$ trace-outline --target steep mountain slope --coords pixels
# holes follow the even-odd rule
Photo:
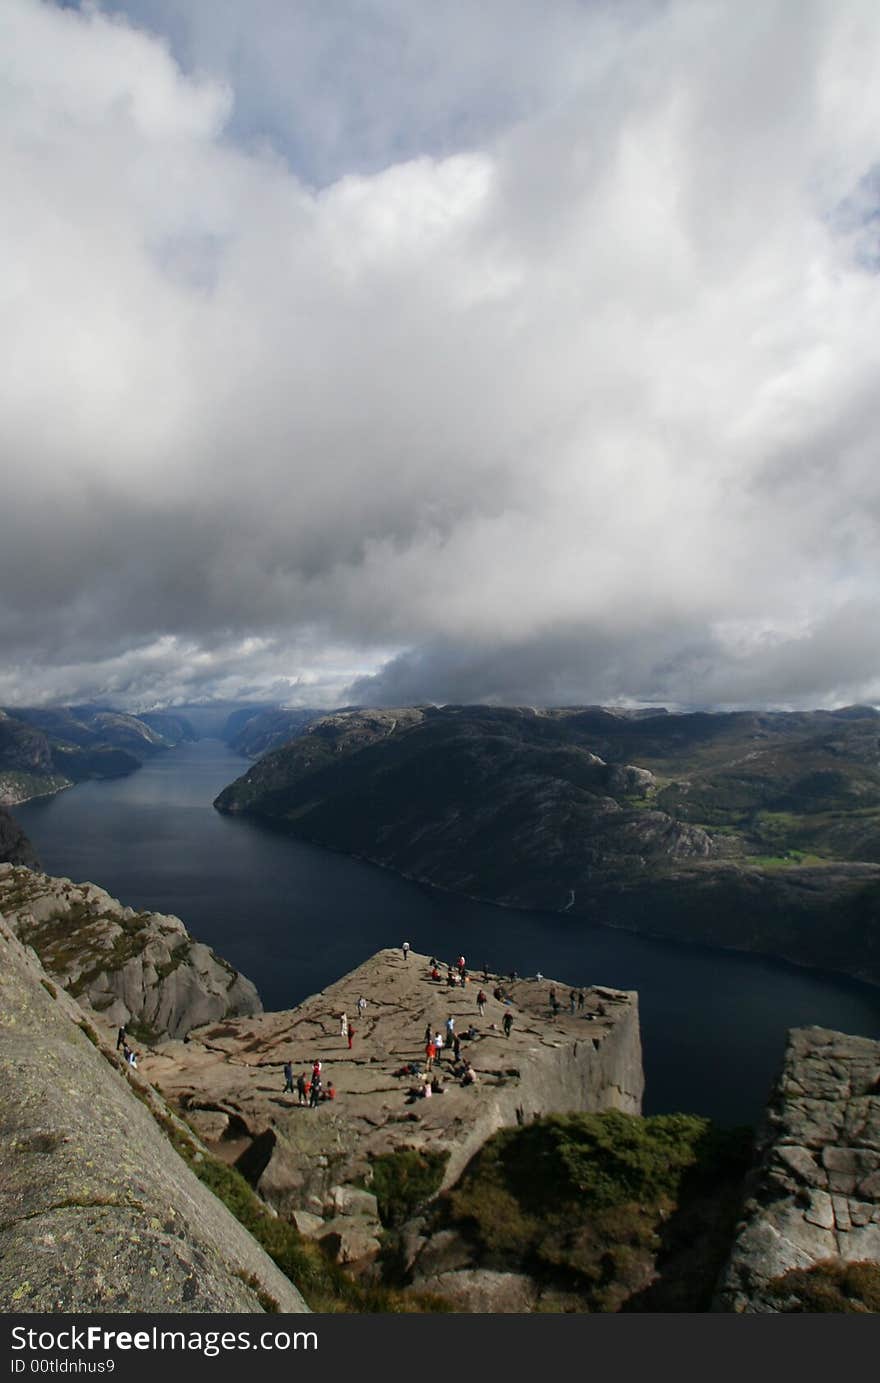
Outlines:
[[[880,982],[880,931],[875,922],[880,895],[880,718],[868,707],[836,713],[633,716],[592,707],[542,711],[525,708],[411,707],[341,713],[321,719],[293,742],[269,754],[220,794],[214,805],[223,812],[247,812],[278,822],[297,835],[367,858],[438,886],[509,905],[570,912],[660,935],[760,951]]]

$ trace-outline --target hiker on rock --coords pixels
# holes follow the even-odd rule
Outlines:
[[[573,988],[570,992],[569,1001],[570,1010],[571,1016],[575,1014],[577,999],[576,991]]]
[[[367,1001],[364,996],[360,996],[357,1002],[357,1006],[359,1017],[362,1019],[367,1007]]]
[[[485,1010],[485,1006],[487,1002],[487,996],[481,987],[476,1000],[479,1012],[481,1017],[484,1016]]]
[[[356,1030],[349,1024],[347,1033],[348,1045],[348,1049],[351,1050],[354,1036]]]
[[[340,1037],[348,1037],[348,1021],[346,1013],[342,1012],[340,1016]]]
[[[313,1078],[311,1086],[310,1101],[310,1107],[314,1108],[318,1106],[321,1098],[322,1085],[320,1078],[316,1079]]]
[[[292,1064],[289,1061],[284,1064],[283,1071],[285,1079],[285,1085],[282,1093],[293,1093],[294,1089]]]
[[[410,944],[407,940],[402,943],[402,949],[404,960],[408,960],[408,957],[411,949]]]
[[[502,1024],[506,1038],[509,1038],[511,1029],[513,1024],[513,1017],[509,1011],[503,1016]]]
[[[118,1028],[116,1047],[117,1052],[122,1047],[126,1045],[126,1028],[124,1025]]]
[[[305,1105],[309,1088],[309,1083],[305,1072],[302,1072],[297,1078],[296,1086],[298,1095],[298,1101],[299,1105]]]
[[[577,1001],[578,1009],[583,1009],[585,1005],[585,995],[583,989],[578,991]]]
[[[432,1036],[430,1036],[425,1048],[426,1054],[426,1069],[430,1070],[433,1066],[437,1053],[437,1048]]]

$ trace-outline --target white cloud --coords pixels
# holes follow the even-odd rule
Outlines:
[[[309,11],[308,41],[286,6],[260,0],[244,29],[241,6],[171,8],[155,0],[125,6],[166,40],[101,11],[7,0],[0,15],[1,302],[0,519],[0,699],[146,698],[291,685],[293,698],[435,699],[816,702],[878,695],[879,676],[865,631],[877,609],[879,279],[870,269],[880,147],[880,13],[872,3],[602,5],[490,6],[412,7],[389,2]],[[294,135],[296,121],[315,143],[310,162]]]

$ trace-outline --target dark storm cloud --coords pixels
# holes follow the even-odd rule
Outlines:
[[[395,0],[336,6],[166,4],[151,0],[81,10],[10,0],[0,9],[0,293],[3,309],[0,432],[0,702],[113,696],[125,704],[280,692],[312,705],[349,700],[665,700],[689,705],[874,699],[880,680],[865,627],[877,607],[879,285],[864,248],[880,156],[880,12],[873,3],[734,6],[724,3],[409,6]]]

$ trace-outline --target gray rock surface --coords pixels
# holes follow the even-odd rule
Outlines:
[[[491,996],[498,979],[484,986],[489,996],[484,1017],[477,1010],[478,981],[453,989],[431,979],[428,957],[393,950],[379,951],[356,970],[293,1010],[228,1021],[193,1031],[187,1043],[166,1042],[144,1056],[142,1068],[170,1102],[203,1131],[205,1111],[228,1116],[229,1130],[210,1146],[215,1155],[237,1164],[263,1197],[283,1216],[301,1210],[340,1222],[357,1218],[369,1238],[379,1232],[374,1197],[358,1188],[370,1183],[373,1157],[406,1148],[449,1154],[443,1185],[451,1184],[484,1141],[495,1131],[552,1111],[593,1111],[613,1108],[639,1114],[644,1084],[636,994],[607,989],[587,989],[582,1011],[549,1013],[550,980],[522,979],[508,984],[511,1007]],[[461,1036],[472,1022],[478,1034],[462,1048],[477,1073],[477,1084],[463,1086],[453,1078],[448,1054],[438,1063],[444,1094],[414,1099],[419,1079],[401,1073],[408,1063],[425,1060],[424,1027],[442,1028],[450,1014]],[[309,1074],[315,1057],[324,1061],[324,1081],[332,1080],[338,1095],[313,1110],[300,1105],[296,1095],[284,1094],[283,1063]],[[340,1033],[340,1013],[347,1013],[357,1029],[352,1051]],[[501,1022],[506,1011],[515,1016],[509,1039]],[[358,1018],[357,1001],[362,995],[368,1002],[363,1018]],[[340,1240],[337,1252],[352,1253]],[[557,981],[560,996],[569,991]]]
[[[82,1030],[89,1026],[79,1005],[49,979],[34,953],[25,948],[0,916],[0,1163],[0,1312],[259,1312],[274,1302],[284,1313],[307,1310],[298,1292],[231,1215],[182,1162],[143,1101],[156,1098],[139,1079],[103,1054]]]
[[[880,1264],[880,1042],[810,1026],[790,1032],[783,1070],[758,1139],[759,1162],[751,1178],[744,1216],[717,1299],[718,1310],[756,1313],[780,1311],[780,1298],[768,1292],[768,1284],[793,1268],[808,1268],[823,1260],[868,1261]]]
[[[91,883],[79,884],[10,865],[0,865],[0,912],[20,939],[37,951],[45,967],[72,995],[112,1025],[128,1024],[136,1038],[184,1037],[191,1027],[234,1015],[259,1013],[262,1008],[255,986],[204,945],[191,939],[179,918],[151,912],[136,912]]]

